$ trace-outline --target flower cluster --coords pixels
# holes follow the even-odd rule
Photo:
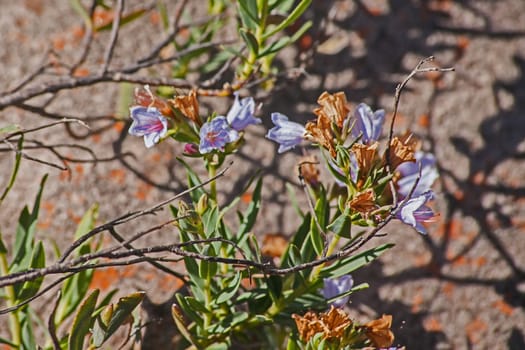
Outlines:
[[[395,173],[394,179],[396,190],[396,196],[400,201],[400,206],[396,212],[396,217],[421,233],[426,233],[423,223],[432,221],[435,215],[427,203],[434,197],[431,188],[438,176],[434,155],[420,151],[420,144],[410,133],[392,138],[381,156],[380,151],[380,140],[386,113],[382,110],[373,111],[366,103],[359,103],[352,113],[344,93],[340,92],[333,94],[324,92],[317,101],[320,106],[314,110],[315,120],[307,122],[305,126],[289,120],[288,116],[278,113],[272,113],[271,117],[275,126],[267,132],[267,137],[279,144],[278,153],[287,151],[305,141],[319,145],[324,152],[327,166],[340,186],[348,188],[346,204],[354,214],[358,214],[359,218],[354,223],[373,226],[383,219],[389,212],[383,209],[385,205],[392,205],[393,195],[385,184],[391,179],[391,172]]]
[[[151,148],[170,134],[174,139],[187,143],[184,147],[184,154],[194,156],[206,155],[215,151],[224,152],[227,145],[236,143],[242,136],[244,129],[253,124],[260,124],[261,120],[255,117],[256,108],[255,101],[250,97],[241,99],[238,93],[234,93],[235,99],[226,116],[218,115],[212,115],[204,123],[199,115],[199,106],[195,90],[190,91],[187,95],[179,95],[170,100],[165,100],[153,94],[148,85],[135,91],[135,105],[130,108],[130,115],[133,122],[128,130],[131,135],[143,137],[146,147]]]

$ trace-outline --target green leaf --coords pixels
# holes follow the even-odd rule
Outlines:
[[[17,304],[32,297],[37,293],[41,286],[44,279],[44,277],[40,277],[31,281],[24,282],[18,294],[17,293],[16,304]],[[45,253],[43,245],[41,241],[39,241],[32,253],[30,265],[29,268],[41,268],[45,267]]]
[[[120,24],[119,28],[120,28],[129,23],[139,18],[146,13],[147,13],[147,9],[139,9],[127,14],[122,16],[120,20]],[[111,30],[113,25],[112,21],[108,23],[94,28],[95,31],[97,32]]]
[[[18,348],[18,345],[14,344],[14,343],[4,338],[0,337],[0,344],[3,344],[8,345],[13,348]]]
[[[312,245],[317,255],[321,255],[323,251],[324,247],[324,242],[321,231],[325,227],[328,220],[329,210],[329,204],[327,200],[326,192],[323,187],[321,187],[319,197],[317,201],[314,209],[316,217],[318,222],[317,223],[313,217],[311,223],[310,240]]]
[[[10,267],[10,272],[18,272],[27,269],[30,263],[34,244],[34,237],[40,205],[43,189],[47,178],[47,174],[42,178],[32,211],[30,213],[27,206],[25,206],[20,215],[18,225],[16,232],[14,255],[14,257]]]
[[[263,41],[270,37],[280,32],[286,28],[294,23],[306,10],[310,5],[312,0],[302,0],[299,4],[295,6],[294,10],[290,13],[286,19],[278,25],[272,30],[268,32],[263,35]]]
[[[186,315],[188,317],[200,327],[203,327],[204,323],[203,319],[202,318],[190,305],[187,301],[185,297],[180,293],[176,293],[176,297],[178,304],[178,305],[181,309]]]
[[[55,321],[58,325],[76,310],[81,301],[85,298],[87,292],[93,276],[93,270],[84,270],[67,279],[62,288],[62,297],[55,315]],[[95,204],[88,209],[82,218],[77,228],[74,236],[75,240],[88,233],[94,228],[98,214],[98,205]],[[91,243],[92,239],[89,239],[79,247],[75,255],[77,257],[84,254],[89,254],[91,251]]]
[[[231,300],[237,292],[240,286],[240,283],[242,279],[241,273],[238,270],[231,280],[226,286],[227,287],[223,288],[219,295],[217,296],[216,301],[217,304],[221,304],[223,303]]]
[[[284,268],[294,266],[293,262],[290,256],[290,250],[292,246],[296,248],[302,246],[309,233],[310,229],[311,214],[307,213],[304,217],[301,225],[296,232],[284,253],[281,259],[282,262],[280,266]]]
[[[177,158],[178,161],[181,162],[186,169],[186,171],[188,178],[188,184],[190,188],[195,186],[198,185],[202,184],[202,182],[199,177],[193,170],[185,161],[180,158]],[[204,189],[201,187],[194,190],[189,194],[194,204],[198,203],[199,198],[205,193]]]
[[[145,292],[136,292],[127,296],[120,298],[118,302],[112,306],[111,318],[106,315],[106,323],[104,324],[100,315],[97,319],[97,323],[100,327],[100,330],[104,328],[101,326],[107,325],[107,327],[103,338],[97,336],[97,342],[93,344],[97,347],[100,347],[108,338],[112,336],[117,329],[127,320],[130,318],[133,311],[142,301],[145,295]],[[109,318],[109,322],[107,322],[107,318]]]
[[[212,204],[212,206],[208,208],[202,217],[203,226],[205,237],[208,238],[212,236],[213,234],[217,232],[218,221],[219,217],[219,210],[216,204]]]
[[[377,247],[368,250],[359,254],[340,260],[329,266],[323,268],[320,272],[319,277],[322,278],[337,278],[344,275],[348,274],[360,268],[379,257],[383,253],[394,246],[394,244],[384,244]]]
[[[254,29],[256,28],[259,22],[257,11],[257,6],[256,1],[252,0],[238,0],[239,8],[238,10],[242,23],[245,28]]]
[[[0,254],[6,254],[8,251],[3,241],[1,231],[0,233]]]
[[[0,206],[3,201],[13,186],[17,176],[19,168],[21,162],[22,154],[21,152],[16,152],[15,155],[15,163],[13,167],[9,181],[4,191],[0,197]],[[22,134],[18,141],[17,147],[20,151],[21,150],[23,146],[23,142],[24,138],[23,134]]]
[[[172,304],[171,310],[171,314],[177,328],[181,334],[186,340],[192,344],[196,344],[193,338],[191,333],[185,323],[184,317],[183,316],[180,311],[181,311],[180,307],[176,304]]]
[[[258,55],[259,49],[259,45],[256,38],[255,37],[251,32],[241,28],[239,31],[240,34],[247,46],[250,52],[255,55]]]
[[[80,306],[78,311],[76,314],[69,332],[68,345],[68,350],[82,350],[83,348],[85,336],[88,334],[93,324],[94,319],[93,319],[92,315],[95,310],[96,304],[97,299],[99,294],[99,290],[95,289],[84,301]]]
[[[343,213],[339,213],[339,214],[330,225],[326,227],[340,237],[351,238],[351,225],[350,208],[346,207]]]
[[[248,305],[249,311],[253,314],[261,314],[265,312],[272,304],[272,299],[266,294],[260,294],[255,297],[255,298],[248,300]]]
[[[201,260],[198,262],[199,266],[199,276],[203,279],[208,279],[215,276],[217,273],[218,269],[218,265],[216,262],[210,261]],[[203,251],[203,255],[210,256],[214,257],[216,254],[215,250],[212,245],[207,245]]]
[[[35,341],[32,323],[32,319],[29,313],[29,309],[26,307],[25,312],[20,313],[20,319],[19,323],[21,331],[21,344],[19,349],[24,350],[32,350],[38,348]]]
[[[260,208],[261,202],[262,178],[259,178],[257,182],[254,190],[252,195],[252,199],[245,212],[243,216],[242,222],[240,224],[237,235],[239,237],[241,237],[252,229],[257,217]]]
[[[266,279],[270,296],[274,302],[280,299],[282,294],[283,282],[282,277],[276,275],[272,275]]]
[[[0,128],[0,134],[6,133],[10,133],[15,132],[21,130],[21,128],[19,125],[15,124],[10,124],[6,126]]]
[[[288,45],[292,42],[290,37],[288,36],[284,36],[275,41],[263,48],[262,49],[258,55],[258,59],[268,55],[275,53],[279,51],[283,48]]]
[[[191,307],[196,311],[200,313],[210,313],[210,310],[207,309],[204,304],[192,297],[185,297],[185,299],[189,305]]]

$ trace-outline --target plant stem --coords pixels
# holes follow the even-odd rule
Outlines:
[[[210,182],[210,196],[212,201],[216,204],[217,202],[216,180],[214,180]],[[209,178],[212,178],[216,176],[216,165],[214,160],[213,159],[208,162],[208,174]]]
[[[9,320],[10,330],[12,338],[12,342],[17,345],[21,344],[21,337],[20,321],[18,315],[18,311],[14,311],[9,314]],[[7,298],[6,302],[8,307],[14,306],[16,298],[14,288],[11,284],[10,286],[5,286],[5,290]],[[7,275],[9,272],[7,259],[5,253],[0,253],[0,275],[3,276]]]
[[[326,255],[328,256],[332,254],[337,246],[338,243],[341,237],[337,235],[336,234],[330,243],[327,249]],[[321,270],[325,265],[326,264],[320,264],[313,269],[309,279],[313,280],[317,279],[318,275]]]

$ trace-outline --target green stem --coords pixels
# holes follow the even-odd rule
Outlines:
[[[210,182],[210,198],[216,205],[217,201],[216,180],[214,180]],[[213,159],[208,162],[208,174],[209,178],[212,178],[216,176],[216,165],[214,160]]]
[[[209,310],[211,309],[210,304],[211,306],[211,278],[208,276],[206,279],[204,287],[205,305],[206,309]],[[204,325],[203,329],[204,335],[208,335],[208,329],[211,325],[212,319],[212,315],[211,311],[209,312],[204,313]]]
[[[336,235],[335,235],[331,242],[330,243],[327,249],[326,255],[328,256],[332,254],[336,248],[339,241],[341,237]],[[310,277],[311,280],[316,280],[321,270],[325,265],[326,264],[320,264],[313,269],[311,274]]]
[[[14,312],[9,313],[9,320],[10,330],[12,338],[12,342],[17,345],[21,345],[21,335],[20,322],[17,311],[12,311]],[[5,287],[5,290],[7,298],[6,302],[8,307],[11,307],[15,305],[16,298],[14,289],[15,288],[11,285]],[[0,255],[0,275],[3,276],[7,275],[9,271],[8,266],[7,258],[5,252]]]

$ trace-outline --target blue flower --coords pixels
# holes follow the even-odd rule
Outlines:
[[[254,117],[255,109],[255,103],[252,97],[242,98],[244,99],[239,100],[239,94],[235,92],[235,100],[226,117],[229,124],[234,130],[239,131],[244,130],[248,125],[261,123],[260,119]]]
[[[151,107],[134,106],[130,108],[130,114],[133,122],[128,131],[131,135],[144,137],[144,142],[146,147],[149,148],[154,146],[154,144],[158,143],[161,137],[165,136],[167,132],[167,119],[161,114],[157,108]]]
[[[434,197],[432,191],[428,191],[416,197],[414,197],[403,203],[403,201],[400,208],[396,215],[398,219],[404,223],[409,225],[415,228],[419,233],[426,234],[427,232],[425,228],[422,224],[424,222],[432,222],[435,215],[431,208],[427,207],[425,204]]]
[[[269,130],[266,136],[267,138],[280,144],[278,151],[278,153],[282,153],[289,150],[293,148],[300,143],[303,139],[306,131],[304,126],[298,123],[289,121],[287,117],[280,113],[272,113],[271,116],[272,121],[276,126]]]
[[[347,292],[352,288],[354,283],[353,279],[351,275],[345,275],[335,279],[327,278],[323,279],[324,283],[324,286],[322,290],[323,297],[328,300],[338,296]],[[347,303],[349,299],[349,294],[332,302],[331,305],[338,308],[344,307]]]
[[[222,116],[218,116],[211,121],[203,124],[200,130],[200,137],[199,152],[202,154],[208,153],[214,150],[219,150],[223,151],[226,144],[236,141],[239,137],[238,132],[229,126],[226,117]]]
[[[397,169],[401,176],[397,182],[397,191],[401,198],[408,196],[411,190],[414,185],[419,174],[419,164],[421,164],[421,177],[411,197],[416,197],[429,190],[435,181],[439,176],[436,166],[436,160],[433,154],[417,151],[414,155],[416,162],[405,162],[399,165]]]
[[[378,140],[381,134],[381,130],[384,122],[385,114],[384,110],[378,110],[374,113],[369,106],[364,103],[360,103],[357,107],[354,113],[354,118],[349,122],[355,122],[351,131],[352,136],[356,138],[361,136],[360,141],[365,145]]]

